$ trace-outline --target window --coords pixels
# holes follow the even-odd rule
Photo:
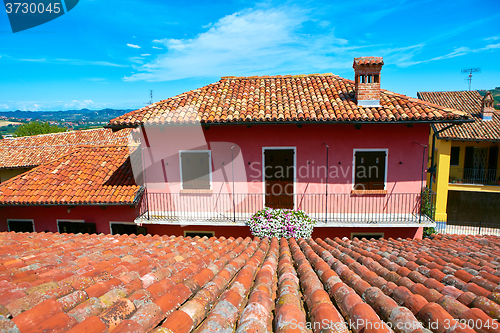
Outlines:
[[[185,151],[180,153],[181,173],[182,189],[204,189],[211,190],[211,160],[210,151]]]
[[[368,240],[374,239],[377,240],[384,237],[384,233],[351,233],[351,239],[355,238],[355,237],[361,240],[362,239],[364,238]]]
[[[212,237],[214,237],[214,231],[184,231],[184,237],[193,237],[191,238],[198,236],[201,238],[205,237],[205,236],[209,238]]]
[[[454,166],[458,166],[459,165],[459,161],[460,147],[451,147],[450,164],[450,165]]]
[[[110,222],[111,230],[111,234],[113,235],[118,234],[122,235],[124,234],[129,235],[133,234],[138,235],[140,234],[145,235],[147,234],[147,229],[144,227],[137,225],[134,223],[116,223],[112,222],[111,224]]]
[[[354,190],[385,190],[386,159],[387,155],[387,151],[355,151],[354,186]]]
[[[34,232],[34,224],[33,220],[8,220],[8,229],[9,231],[20,232]]]
[[[73,234],[82,233],[95,234],[96,232],[96,227],[95,223],[86,223],[83,221],[74,221],[62,220],[58,220],[57,223],[58,227],[58,231],[61,233],[75,233]]]

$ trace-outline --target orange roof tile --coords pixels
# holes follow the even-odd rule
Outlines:
[[[49,331],[55,328],[60,332],[95,332],[122,331],[147,332],[234,331],[238,333],[284,331],[312,327],[318,331],[355,332],[372,331],[371,327],[378,327],[377,332],[450,332],[495,332],[500,317],[498,260],[500,240],[499,236],[474,236],[438,235],[431,239],[417,240],[391,239],[368,240],[324,239],[238,239],[135,235],[104,235],[0,232],[0,314],[0,329],[16,331]]]
[[[8,180],[0,185],[0,205],[88,204],[136,204],[143,189],[135,183],[131,165],[128,146],[110,146],[94,147],[88,146],[84,147],[73,148],[72,152],[53,161],[41,165],[27,172]]]
[[[425,101],[443,106],[460,110],[466,113],[474,122],[458,124],[438,134],[439,138],[455,140],[495,141],[500,141],[500,115],[497,110],[494,112],[491,120],[483,121],[481,114],[481,106],[483,98],[478,91],[447,91],[443,92],[418,92],[417,96],[421,99]],[[447,125],[440,124],[436,124],[434,129],[439,130],[443,129]]]
[[[143,124],[189,124],[193,123],[214,124],[228,123],[309,122],[393,122],[416,121],[444,122],[452,120],[461,120],[467,118],[463,112],[436,105],[381,89],[381,107],[358,107],[355,100],[354,82],[331,74],[312,74],[310,75],[249,77],[223,77],[220,81],[153,104],[111,120],[108,126],[115,127],[133,127]]]
[[[83,145],[101,146],[108,145],[128,145],[130,130],[122,130],[117,132],[113,132],[109,129],[100,128],[87,130],[65,132],[31,136],[0,140],[0,169],[5,168],[10,168],[33,167],[58,158]]]
[[[359,58],[354,58],[354,64],[357,65],[384,65],[383,58],[384,57],[357,57]]]

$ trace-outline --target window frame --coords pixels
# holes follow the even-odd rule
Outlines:
[[[112,235],[122,235],[124,234],[113,233],[113,230],[112,225],[116,224],[125,225],[134,225],[140,227],[137,223],[133,222],[127,222],[113,221],[109,221],[110,233]]]
[[[200,190],[211,191],[212,189],[212,174],[213,170],[212,165],[211,150],[179,150],[179,163],[180,179],[181,189],[184,190]],[[208,157],[209,177],[209,189],[186,189],[184,188],[184,184],[182,170],[182,153],[208,153]]]
[[[210,231],[192,230],[184,230],[183,234],[185,238],[186,237],[190,237],[193,238],[197,236],[187,236],[188,233],[197,233],[204,234],[202,233],[209,234],[212,236],[204,235],[208,238],[215,237],[215,231]],[[200,238],[204,237],[205,236],[200,236]]]
[[[296,204],[296,200],[295,195],[297,192],[297,146],[263,146],[262,148],[261,171],[262,175],[261,180],[262,178],[262,193],[266,194],[266,184],[265,169],[266,165],[265,160],[265,150],[293,150],[293,167],[294,165],[293,172],[293,206],[295,210]],[[263,207],[265,207],[266,200],[265,195],[262,198]]]
[[[8,231],[11,232],[10,228],[10,224],[9,224],[11,221],[16,222],[32,222],[33,232],[36,232],[34,221],[34,219],[7,219],[7,223]]]
[[[60,231],[60,228],[59,223],[61,222],[78,223],[93,223],[96,227],[96,234],[98,233],[97,230],[97,224],[94,222],[86,222],[86,221],[82,219],[83,220],[77,219],[56,219],[57,231],[59,233],[64,233]]]
[[[460,166],[460,148],[459,146],[455,147],[452,146],[450,150],[450,166]],[[453,154],[452,153],[454,148],[456,148],[455,150],[459,149],[457,150],[459,151],[455,154],[458,154],[457,159],[457,164],[453,164],[453,157],[452,159]]]
[[[359,239],[364,238],[362,237],[366,238],[366,236],[376,236],[380,237],[375,240],[377,240],[381,238],[384,238],[384,232],[351,232],[351,238],[350,236],[351,241],[354,237],[357,237]],[[372,239],[376,239],[374,238],[372,238],[368,239],[367,237],[368,240]]]
[[[356,188],[356,153],[359,152],[375,152],[379,151],[381,152],[385,152],[385,159],[384,182],[384,189],[382,190],[365,189],[364,191],[387,191],[387,187],[388,163],[389,149],[387,148],[355,148],[357,149],[353,149],[352,172],[352,190],[355,191],[363,191]]]

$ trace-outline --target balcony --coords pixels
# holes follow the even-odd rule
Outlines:
[[[472,169],[464,168],[456,170],[453,174],[450,173],[449,183],[456,184],[463,184],[486,185],[498,185],[499,181],[497,177],[497,169]]]
[[[433,192],[427,192],[423,195],[416,193],[378,194],[327,194],[322,193],[308,194],[293,194],[294,208],[305,211],[312,218],[318,221],[320,225],[335,226],[344,226],[348,224],[360,224],[368,226],[395,225],[434,225],[434,202],[435,196]],[[157,193],[145,192],[140,205],[140,214],[135,222],[139,223],[170,224],[194,224],[243,225],[256,212],[264,208],[266,195],[259,193],[242,194],[220,193]]]

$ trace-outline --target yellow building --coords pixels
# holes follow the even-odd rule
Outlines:
[[[418,92],[418,98],[436,104],[466,112],[475,121],[456,125],[438,124],[431,125],[431,132],[429,144],[431,148],[429,160],[429,174],[428,183],[436,194],[436,221],[459,222],[481,222],[485,224],[497,223],[500,219],[500,173],[499,168],[500,116],[493,106],[494,101],[489,91],[483,98],[478,91],[458,91],[454,92]]]

